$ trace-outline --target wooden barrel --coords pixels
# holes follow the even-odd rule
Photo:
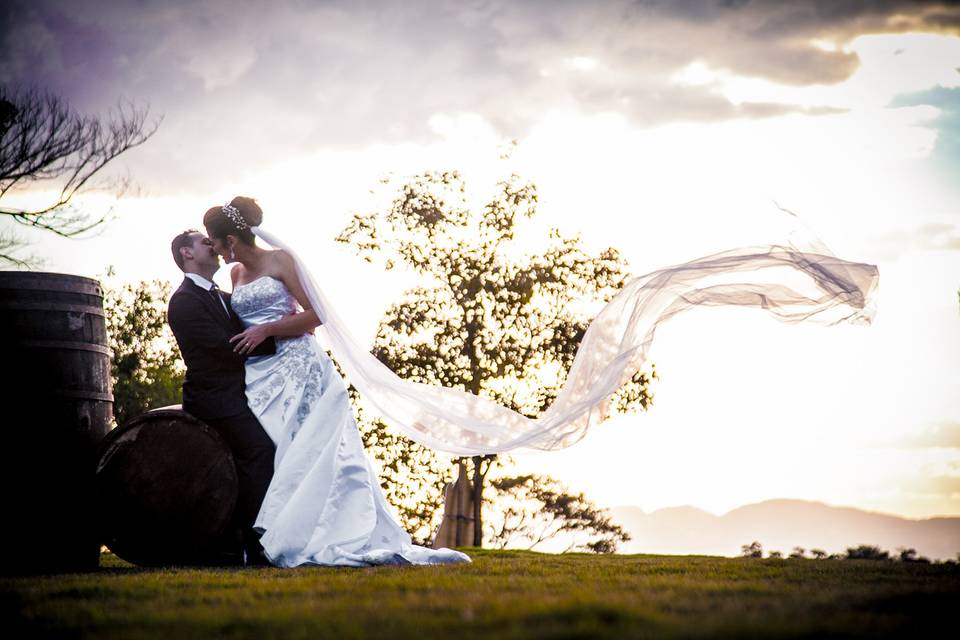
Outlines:
[[[101,288],[97,280],[65,274],[25,272],[0,272],[0,339],[6,342],[13,357],[1,365],[0,386],[5,396],[4,454],[0,467],[0,484],[3,488],[5,517],[0,538],[0,566],[5,573],[93,570],[98,566],[100,545],[96,537],[92,503],[92,485],[97,443],[111,426],[112,404],[110,364]]]
[[[101,445],[96,473],[97,508],[103,542],[119,557],[144,567],[182,564],[225,564],[230,544],[240,544],[230,522],[238,495],[238,476],[230,449],[215,430],[181,410],[162,409],[143,413],[109,434]]]

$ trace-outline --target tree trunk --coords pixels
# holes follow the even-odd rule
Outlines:
[[[475,547],[482,547],[482,522],[481,515],[483,480],[483,476],[481,473],[482,456],[473,456],[474,474],[473,488],[474,498],[473,502],[474,518],[474,541],[473,543]]]
[[[458,473],[456,481],[448,484],[444,490],[444,516],[432,543],[433,548],[470,546],[474,539],[473,529],[474,525],[473,491],[465,459],[459,459],[458,464]]]

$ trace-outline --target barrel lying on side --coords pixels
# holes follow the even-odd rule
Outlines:
[[[180,564],[227,564],[241,560],[230,555],[237,552],[231,520],[238,494],[237,472],[229,447],[213,429],[181,410],[163,409],[145,413],[109,433],[102,443],[96,473],[96,489],[101,540],[119,557],[138,565],[153,566]]]

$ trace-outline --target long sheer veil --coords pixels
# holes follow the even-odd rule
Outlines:
[[[727,306],[755,307],[786,323],[812,322],[828,325],[843,323],[870,324],[876,311],[872,300],[880,279],[877,266],[838,259],[811,231],[800,241],[795,230],[784,243],[736,248],[660,269],[632,279],[592,320],[582,340],[566,380],[554,403],[539,417],[533,420],[482,397],[458,390],[413,382],[399,378],[355,339],[294,250],[270,232],[255,226],[251,231],[271,246],[291,253],[308,298],[323,323],[318,334],[364,399],[373,405],[385,421],[419,443],[453,455],[479,455],[511,451],[554,450],[571,446],[612,413],[611,396],[645,364],[657,327],[683,311],[699,306]]]

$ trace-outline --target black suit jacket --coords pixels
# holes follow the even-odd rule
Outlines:
[[[237,416],[247,411],[244,362],[246,357],[234,352],[234,345],[228,339],[244,330],[242,323],[229,306],[229,294],[224,294],[229,311],[229,317],[210,293],[197,285],[190,278],[186,278],[171,298],[168,305],[168,321],[178,343],[187,370],[183,390],[183,407],[185,411],[203,420]],[[267,355],[275,353],[275,341],[270,337],[248,355]]]

